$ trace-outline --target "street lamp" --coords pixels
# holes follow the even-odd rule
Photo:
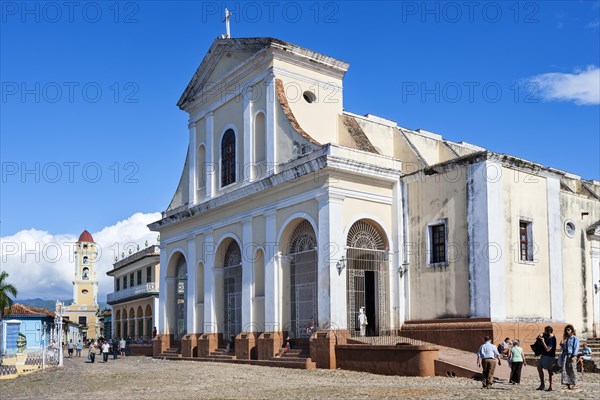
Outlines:
[[[55,321],[57,328],[59,351],[59,366],[63,367],[63,347],[62,343],[63,339],[63,331],[62,327],[63,323],[63,303],[57,299],[55,306],[56,313],[57,315]]]

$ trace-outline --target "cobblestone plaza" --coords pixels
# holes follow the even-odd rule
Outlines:
[[[588,373],[582,377],[579,393],[567,393],[561,390],[559,384],[553,393],[535,391],[538,384],[537,378],[524,378],[520,387],[498,382],[492,390],[482,390],[480,382],[464,378],[424,378],[385,376],[342,370],[301,370],[203,362],[168,361],[142,357],[128,357],[124,359],[113,360],[112,355],[107,363],[86,363],[84,357],[65,360],[65,368],[53,368],[10,380],[0,381],[0,391],[2,399],[79,399],[83,398],[106,399],[269,399],[401,399],[414,398],[434,399],[447,398],[508,398],[512,399],[551,398],[596,398],[600,388],[600,375]],[[558,375],[555,382],[561,382]]]

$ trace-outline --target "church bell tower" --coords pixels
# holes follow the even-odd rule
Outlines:
[[[65,316],[69,317],[70,321],[74,322],[80,325],[84,336],[88,338],[97,338],[99,335],[98,329],[99,327],[97,314],[98,308],[98,282],[96,274],[96,264],[98,253],[93,237],[86,229],[81,234],[75,246],[74,257],[74,261],[75,267],[73,281],[73,303],[66,307]]]

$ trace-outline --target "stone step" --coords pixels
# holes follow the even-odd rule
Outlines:
[[[156,358],[173,359],[179,359],[183,356],[181,354],[171,353],[162,353]]]
[[[236,358],[236,356],[232,355],[222,354],[218,354],[213,352],[209,354],[209,358],[217,359],[222,360],[235,360]]]
[[[307,362],[305,361],[309,358],[307,357],[273,357],[269,359],[269,361],[273,361],[292,362]]]

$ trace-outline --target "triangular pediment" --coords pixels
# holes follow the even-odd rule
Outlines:
[[[195,97],[204,88],[217,82],[257,53],[270,45],[273,39],[267,38],[252,38],[248,39],[216,39],[211,46],[200,65],[197,69],[177,104],[181,108]]]
[[[185,109],[187,104],[195,99],[196,95],[213,84],[220,81],[227,75],[244,64],[260,52],[270,48],[288,56],[296,57],[300,60],[308,61],[313,66],[318,66],[329,71],[336,76],[343,77],[348,68],[348,64],[325,55],[273,38],[247,38],[223,39],[219,38],[214,41],[179,100],[177,104],[181,109]]]

